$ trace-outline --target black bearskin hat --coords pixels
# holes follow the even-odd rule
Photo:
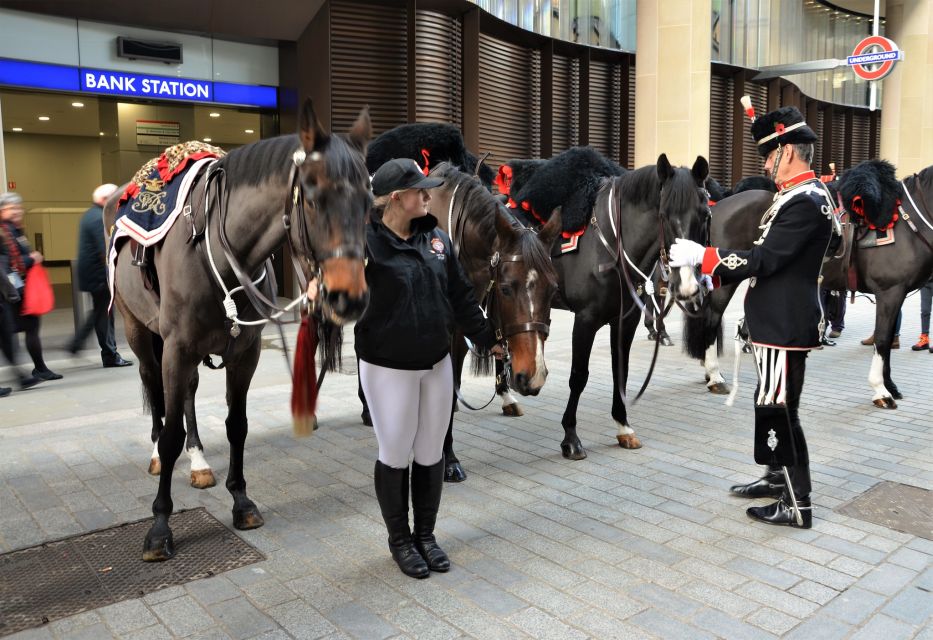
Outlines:
[[[806,123],[802,114],[796,107],[790,106],[777,109],[758,118],[752,123],[751,132],[761,156],[766,157],[776,148],[780,145],[789,144],[813,143],[817,141],[817,137],[815,133]]]

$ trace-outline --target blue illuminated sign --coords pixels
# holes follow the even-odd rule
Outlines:
[[[5,59],[0,59],[0,85],[79,92],[150,99],[173,100],[189,102],[205,102],[267,108],[277,108],[277,91],[275,87],[229,83],[93,69],[89,69]]]

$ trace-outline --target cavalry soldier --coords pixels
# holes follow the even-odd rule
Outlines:
[[[797,414],[808,352],[820,346],[824,325],[818,285],[822,263],[832,235],[832,201],[810,167],[816,135],[795,107],[783,107],[753,121],[751,131],[768,172],[779,190],[763,221],[763,233],[750,250],[735,250],[703,246],[685,239],[677,239],[670,252],[670,266],[701,265],[702,272],[725,283],[751,279],[745,302],[745,321],[753,348],[760,381],[755,396],[755,461],[769,465],[765,476],[751,484],[732,486],[732,494],[748,498],[773,497],[779,501],[766,506],[748,508],[749,517],[766,523],[808,528],[812,526],[810,473],[807,446]]]

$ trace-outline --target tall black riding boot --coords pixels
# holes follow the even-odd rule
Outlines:
[[[782,468],[776,465],[775,467],[770,467],[763,477],[758,480],[748,484],[742,485],[735,485],[730,488],[730,492],[734,495],[750,498],[771,497],[778,498],[783,495],[786,483]]]
[[[432,571],[445,572],[450,569],[450,561],[445,552],[438,546],[434,534],[434,530],[441,496],[445,467],[443,458],[437,463],[430,466],[422,466],[415,462],[412,463],[412,505],[414,513],[414,530],[413,537],[415,546]]]
[[[408,518],[409,469],[396,469],[388,466],[377,460],[375,464],[374,474],[375,490],[380,507],[388,532],[388,545],[393,558],[403,573],[416,578],[427,578],[430,573],[428,566],[413,543]]]

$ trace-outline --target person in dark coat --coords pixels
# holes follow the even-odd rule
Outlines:
[[[483,314],[446,233],[437,227],[437,219],[428,213],[429,189],[443,185],[443,180],[424,176],[412,159],[394,159],[383,164],[372,177],[372,190],[377,199],[367,227],[366,277],[371,296],[366,310],[355,326],[355,347],[359,361],[359,379],[368,404],[379,450],[374,470],[375,491],[389,535],[388,542],[392,556],[404,574],[425,579],[431,571],[447,572],[450,567],[449,557],[437,544],[434,533],[444,475],[443,445],[453,406],[453,374],[449,340],[456,324],[479,348],[497,350],[495,332]],[[408,528],[409,476],[414,524],[413,532]]]
[[[748,508],[747,515],[761,522],[805,528],[812,527],[811,492],[808,452],[797,410],[803,386],[806,361],[809,350],[819,348],[825,324],[820,301],[818,284],[823,260],[831,238],[833,202],[810,167],[816,136],[796,107],[783,107],[754,121],[751,129],[761,155],[766,158],[765,169],[780,189],[764,221],[762,236],[751,249],[744,251],[703,246],[685,239],[677,239],[670,252],[670,266],[701,265],[703,273],[727,283],[751,279],[745,302],[745,321],[755,355],[760,380],[755,398],[756,427],[772,428],[771,434],[788,432],[797,464],[788,467],[770,466],[766,475],[756,482],[732,487],[732,493],[744,497],[776,497],[780,500],[768,506]],[[779,442],[769,437],[767,446],[774,452]],[[785,478],[789,478],[792,491],[788,489]]]
[[[103,219],[103,206],[118,187],[113,184],[104,184],[96,188],[92,195],[92,206],[83,214],[79,227],[77,282],[79,290],[90,293],[92,299],[93,309],[76,333],[69,346],[69,351],[74,354],[81,350],[91,331],[95,331],[101,351],[102,363],[104,367],[119,367],[128,366],[133,363],[124,359],[116,350],[114,320],[110,305],[110,294],[106,264],[106,252]]]
[[[42,254],[31,247],[22,226],[24,213],[21,196],[14,193],[5,193],[0,198],[0,242],[3,246],[9,261],[9,271],[19,283],[16,287],[24,287],[29,269],[34,265],[44,262]],[[7,314],[12,317],[13,333],[24,332],[26,348],[35,366],[30,377],[44,380],[59,380],[63,376],[49,369],[44,360],[40,336],[40,315],[22,315],[22,292],[18,301],[12,304]],[[28,376],[25,380],[21,376],[21,386],[30,381]]]

